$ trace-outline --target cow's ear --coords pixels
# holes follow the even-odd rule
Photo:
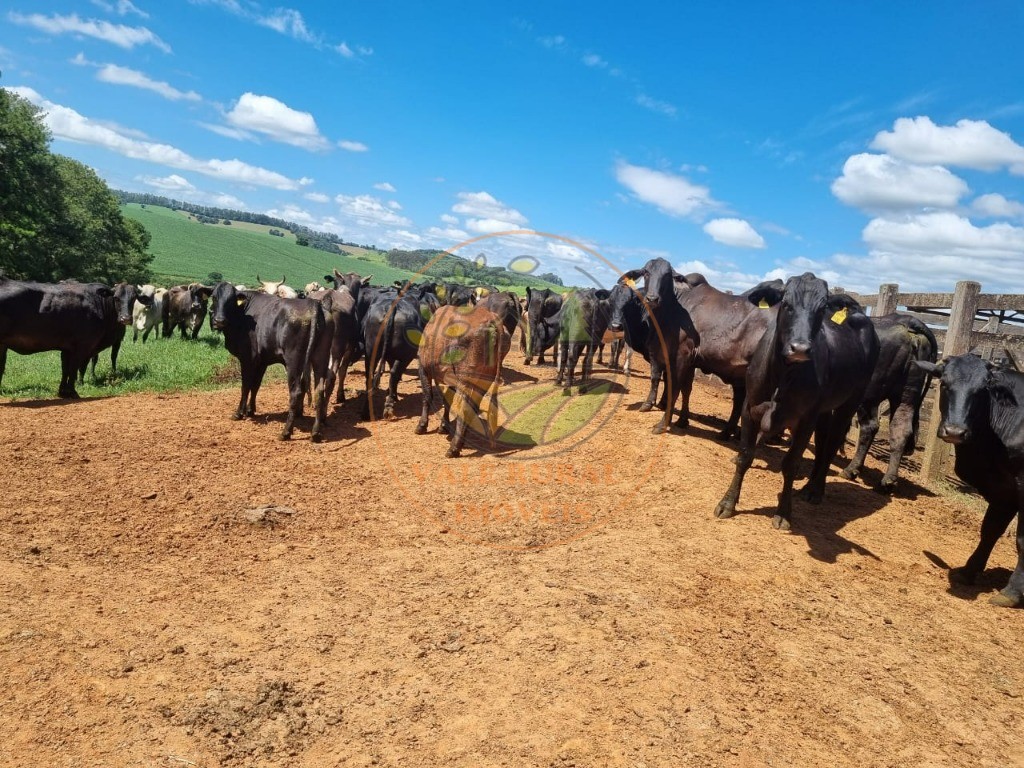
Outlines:
[[[362,283],[364,286],[368,286],[373,276],[372,275],[368,275],[368,276],[362,279]]]
[[[617,282],[627,285],[631,288],[635,286],[636,281],[642,277],[646,277],[646,273],[644,269],[635,269],[622,274]]]
[[[1013,389],[1004,381],[1002,377],[990,375],[986,386],[995,402],[1005,407],[1019,407],[1018,399]]]
[[[826,303],[828,309],[834,312],[844,309],[853,312],[863,313],[863,308],[857,300],[845,293],[838,293],[829,296]]]
[[[598,289],[595,291],[595,295],[598,300],[607,300],[610,296],[610,292],[605,289]]]
[[[96,290],[99,295],[107,298],[115,296],[114,291],[110,288],[106,286],[102,286]]]
[[[206,286],[201,286],[196,290],[203,298],[209,299],[213,292],[213,288]]]
[[[768,308],[774,306],[782,301],[783,294],[783,290],[776,286],[772,285],[757,286],[747,297],[750,302],[756,306],[763,308]]]
[[[944,363],[937,364],[922,360],[914,360],[913,362],[918,368],[936,376],[941,376],[944,368]]]

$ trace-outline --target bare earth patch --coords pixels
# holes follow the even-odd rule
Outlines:
[[[747,478],[736,519],[716,521],[711,512],[731,478],[734,447],[712,439],[721,423],[701,417],[686,434],[652,435],[661,413],[636,413],[647,383],[638,377],[620,400],[596,409],[601,428],[540,446],[514,435],[506,449],[445,462],[443,436],[412,433],[419,407],[418,384],[409,376],[395,422],[358,423],[356,400],[333,414],[324,444],[310,443],[308,417],[289,444],[276,441],[287,399],[283,383],[266,385],[256,421],[230,422],[238,390],[170,395],[137,395],[72,403],[0,403],[0,752],[3,764],[25,766],[762,766],[1024,766],[1024,670],[1018,660],[1024,612],[993,609],[986,598],[1004,584],[1015,557],[1010,539],[1000,540],[982,586],[950,589],[943,564],[962,565],[976,542],[980,513],[966,497],[936,497],[904,479],[896,499],[831,475],[822,507],[797,502],[792,535],[772,531],[769,516],[779,488],[778,449],[763,452]],[[730,406],[726,390],[698,383],[692,409],[722,419]],[[551,367],[522,367],[513,350],[512,382],[553,379]],[[877,484],[882,465],[872,456],[864,479]]]

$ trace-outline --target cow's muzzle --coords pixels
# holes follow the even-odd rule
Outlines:
[[[969,434],[969,430],[966,426],[942,423],[937,433],[939,438],[948,443],[955,445],[960,445],[967,441]]]
[[[650,310],[656,310],[660,304],[660,297],[656,295],[647,295],[644,300]]]
[[[211,323],[214,329],[219,331],[223,330],[226,325],[226,319],[222,317],[218,317],[214,316],[211,320]]]
[[[118,322],[123,325],[128,326],[132,324],[133,319],[131,315],[122,314],[118,316]]]
[[[809,360],[809,353],[811,346],[809,342],[791,342],[786,347],[784,354],[785,362],[790,363],[805,362]]]
[[[621,322],[619,323],[613,322],[609,324],[609,329],[613,332],[617,333],[623,331],[623,326]]]

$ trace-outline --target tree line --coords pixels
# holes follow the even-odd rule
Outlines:
[[[149,281],[152,256],[148,251],[150,236],[141,223],[121,215],[118,199],[92,169],[78,161],[50,151],[51,134],[44,125],[41,110],[13,92],[0,87],[0,274],[11,278],[52,282],[72,278],[87,282],[113,283],[122,280],[139,283]]]

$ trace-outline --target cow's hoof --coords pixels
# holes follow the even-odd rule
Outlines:
[[[322,432],[316,431],[311,434],[311,441],[315,443],[319,443],[323,441],[323,436]]]
[[[450,446],[446,453],[446,458],[458,458],[460,454],[460,450],[455,449]]]
[[[855,469],[847,468],[840,472],[840,477],[847,480],[853,480],[857,478],[859,474],[859,470]]]
[[[687,430],[689,425],[688,420],[678,420],[674,426],[681,430]]]
[[[528,358],[524,360],[524,365],[531,365],[532,361],[532,360]]]
[[[651,433],[656,435],[669,433],[671,430],[671,426],[660,422],[654,426]]]
[[[393,410],[389,409],[385,409],[381,416],[384,420],[393,421],[397,419],[397,418]]]
[[[991,597],[989,601],[991,604],[999,607],[1014,608],[1021,606],[1024,601],[1019,595],[1008,595],[1005,590]]]
[[[278,436],[278,440],[282,441],[286,441],[290,440],[290,433],[286,432],[283,432]]]
[[[425,434],[427,431],[427,424],[422,422],[416,425],[415,430],[415,434]]]
[[[823,492],[813,489],[808,485],[802,488],[797,494],[799,498],[808,503],[813,505],[817,505],[821,503],[823,499]]]
[[[786,518],[778,514],[773,517],[772,524],[773,528],[782,531],[791,531],[791,522]]]
[[[231,420],[238,421],[242,420],[244,418],[244,414],[241,412],[236,412],[231,415]]]
[[[714,511],[714,516],[718,519],[728,519],[735,515],[735,506],[730,504],[723,500],[719,502]]]
[[[648,412],[652,410],[653,406],[650,402],[645,402],[641,404],[638,410],[641,412]]]
[[[896,482],[886,482],[884,479],[877,488],[877,492],[884,495],[894,495],[896,491],[897,486]]]
[[[579,388],[579,394],[586,394],[589,390],[589,385],[581,385]]]
[[[964,585],[973,585],[977,577],[977,572],[970,570],[965,567],[950,568],[948,575],[948,579],[951,584]]]

